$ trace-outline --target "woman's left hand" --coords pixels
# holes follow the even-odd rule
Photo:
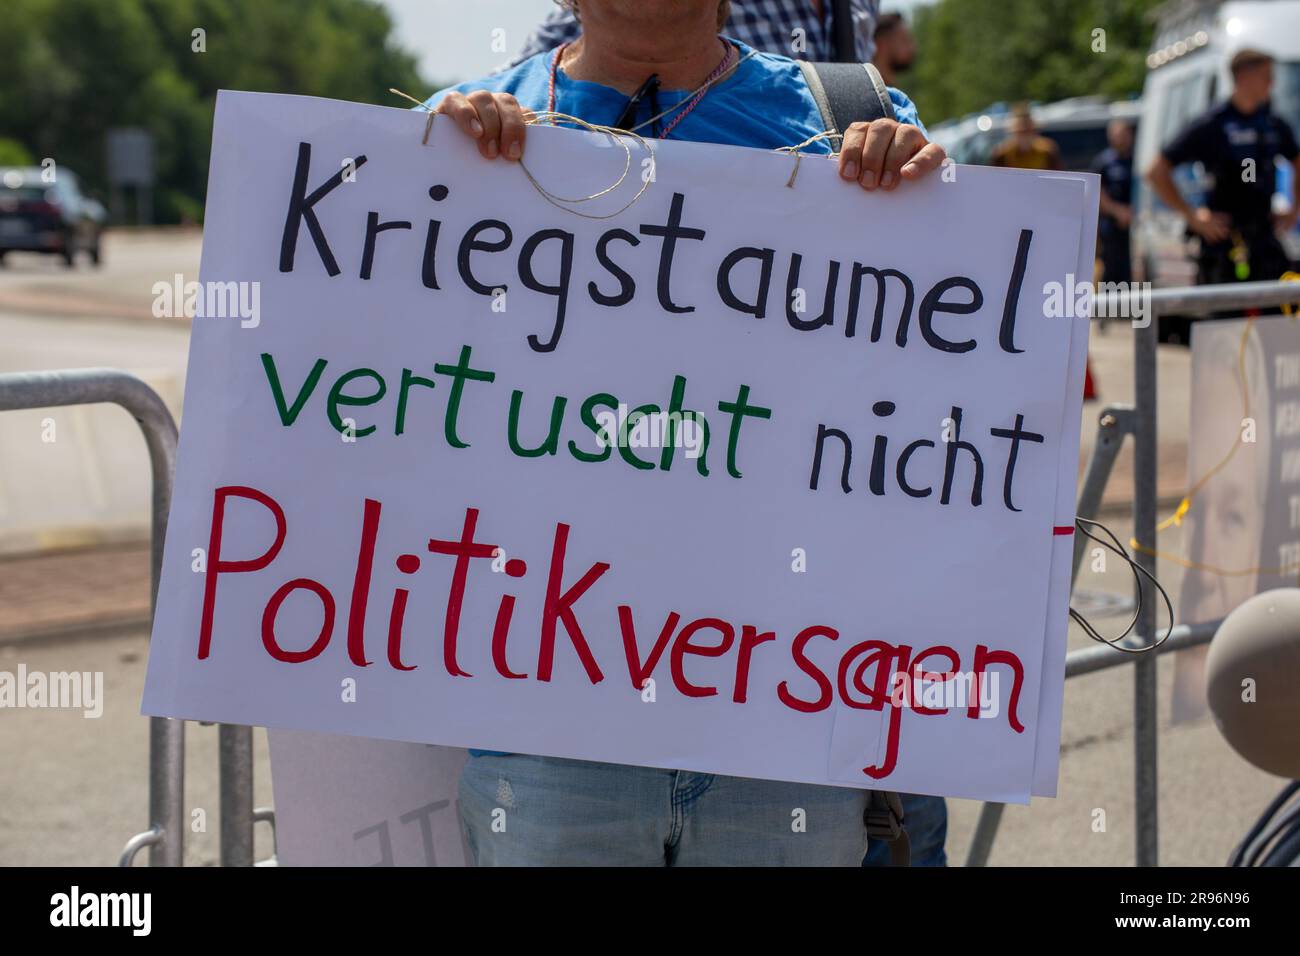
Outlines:
[[[947,155],[943,148],[929,141],[918,127],[888,119],[880,119],[867,123],[853,123],[844,133],[839,158],[839,172],[843,179],[857,182],[865,190],[883,189],[890,192],[903,180],[918,180],[941,166]]]

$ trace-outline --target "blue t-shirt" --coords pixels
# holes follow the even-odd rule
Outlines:
[[[820,112],[795,60],[758,51],[732,39],[742,58],[752,53],[727,78],[711,86],[701,101],[669,132],[668,139],[725,144],[768,149],[796,145],[825,130]],[[430,97],[425,105],[432,110],[448,91],[469,92],[480,89],[512,93],[525,108],[537,111],[546,110],[552,52],[540,53],[507,70],[442,90]],[[555,110],[598,124],[614,125],[627,107],[629,97],[621,91],[592,82],[570,79],[562,70],[557,70]],[[644,97],[639,105],[636,124],[691,97],[693,90],[658,90],[656,111],[650,97]],[[914,104],[901,91],[888,88],[898,121],[922,127]],[[833,145],[824,138],[804,148],[807,153],[832,153]],[[636,132],[648,137],[656,135],[650,125]],[[670,123],[679,114],[671,112],[660,123]]]
[[[727,78],[711,87],[701,101],[669,132],[668,139],[704,142],[770,149],[799,144],[825,130],[820,113],[796,60],[759,51],[746,59]],[[543,52],[501,72],[439,91],[424,103],[432,110],[448,91],[467,93],[477,90],[511,93],[526,109],[547,110],[552,52]],[[555,110],[593,123],[613,125],[624,112],[630,98],[618,90],[591,82],[571,79],[557,69]],[[642,99],[635,123],[640,123],[692,96],[693,90],[658,90],[657,105],[648,97]],[[913,103],[904,93],[891,87],[888,91],[898,122],[914,124],[924,130]],[[834,145],[824,138],[804,148],[808,153],[831,153]],[[754,51],[748,46],[732,39],[742,59]],[[471,755],[502,754],[496,751],[470,750]],[[654,135],[651,126],[637,131],[646,136]],[[678,115],[672,112],[660,122],[669,123]]]

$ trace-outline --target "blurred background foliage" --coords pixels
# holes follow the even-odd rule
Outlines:
[[[919,52],[914,68],[900,78],[900,84],[916,102],[927,126],[983,109],[993,103],[1029,100],[1046,102],[1082,95],[1103,95],[1114,100],[1140,93],[1146,69],[1145,60],[1154,30],[1149,14],[1164,0],[942,0],[915,8],[912,24]],[[1094,30],[1104,30],[1104,52],[1094,51]]]
[[[90,194],[106,199],[105,132],[111,127],[132,126],[148,129],[155,139],[155,220],[163,223],[201,219],[215,94],[218,88],[304,94],[401,106],[388,87],[427,93],[432,88],[419,77],[415,59],[394,40],[389,13],[375,0],[313,0],[301,3],[278,0],[4,0],[0,33],[0,165],[29,164],[48,156],[76,171]],[[194,51],[194,29],[203,28],[206,52]]]

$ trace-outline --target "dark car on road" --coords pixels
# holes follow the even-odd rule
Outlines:
[[[0,262],[11,251],[41,252],[60,255],[67,266],[73,267],[77,252],[86,252],[97,266],[101,260],[101,239],[106,213],[101,203],[82,195],[75,173],[59,167],[52,177],[41,167],[0,167]]]

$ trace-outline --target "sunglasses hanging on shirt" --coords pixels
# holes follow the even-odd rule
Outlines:
[[[656,116],[653,129],[653,135],[658,136],[660,131],[659,122],[657,118],[659,111],[657,94],[660,86],[658,74],[651,74],[647,79],[632,95],[622,113],[614,124],[615,129],[632,129],[641,103],[648,96],[650,100],[652,116]]]

